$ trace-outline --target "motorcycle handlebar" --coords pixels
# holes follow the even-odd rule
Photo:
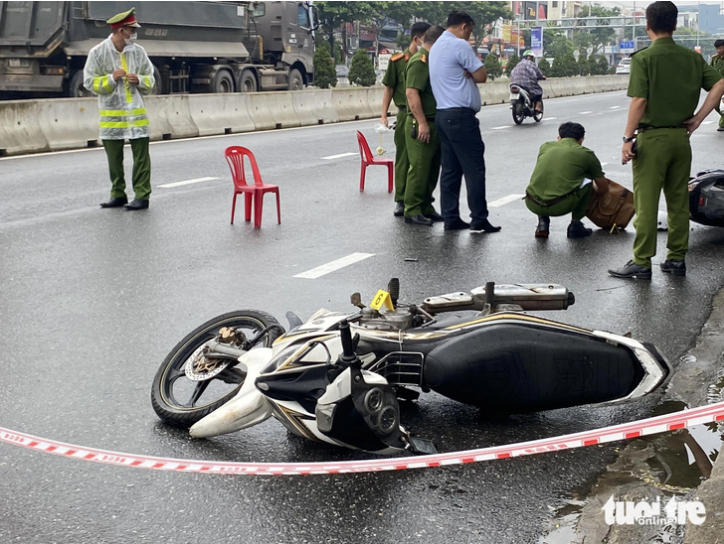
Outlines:
[[[345,360],[352,360],[356,358],[352,337],[348,320],[344,320],[339,324],[340,337],[342,345],[343,354],[342,355]]]

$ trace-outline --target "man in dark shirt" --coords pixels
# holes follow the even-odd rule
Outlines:
[[[672,37],[677,25],[678,10],[671,1],[658,1],[649,5],[646,10],[647,32],[652,41],[652,46],[632,56],[628,94],[632,99],[623,140],[622,160],[624,164],[633,159],[633,180],[636,215],[634,225],[636,232],[633,250],[634,258],[620,268],[608,270],[613,277],[651,280],[651,259],[656,253],[658,205],[662,188],[666,199],[668,214],[667,259],[660,265],[663,272],[679,276],[686,275],[685,257],[688,250],[689,222],[689,203],[688,186],[692,157],[689,137],[720,101],[724,92],[724,81],[719,73],[706,63],[700,54],[675,44]],[[702,88],[710,92],[702,106],[694,116]]]
[[[577,123],[568,122],[559,126],[559,140],[545,143],[540,149],[538,160],[529,185],[526,190],[526,205],[531,211],[539,216],[539,224],[535,233],[535,238],[548,238],[550,217],[557,217],[572,213],[572,219],[567,232],[568,238],[582,238],[592,234],[592,229],[585,227],[580,220],[585,216],[590,197],[594,189],[593,182],[595,182],[597,192],[604,193],[608,191],[608,180],[604,175],[600,161],[592,151],[582,146],[585,135],[585,128]]]

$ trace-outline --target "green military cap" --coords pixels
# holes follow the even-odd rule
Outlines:
[[[135,14],[135,7],[127,11],[116,15],[106,21],[106,23],[110,25],[112,29],[121,28],[119,27],[128,26],[136,27],[140,28],[140,24],[136,21]]]

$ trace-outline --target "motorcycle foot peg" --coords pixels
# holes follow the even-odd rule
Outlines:
[[[438,452],[435,446],[432,441],[422,438],[409,436],[409,440],[410,450],[414,453],[424,455],[437,454]]]

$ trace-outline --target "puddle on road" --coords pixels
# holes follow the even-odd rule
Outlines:
[[[712,423],[633,440],[614,446],[622,451],[618,458],[593,485],[574,493],[574,499],[556,511],[548,533],[538,539],[538,544],[566,544],[583,542],[584,535],[578,533],[576,529],[588,498],[621,494],[633,489],[652,486],[665,496],[685,495],[710,476],[713,464],[722,449],[722,435],[724,425]],[[680,542],[683,535],[683,527],[659,527],[660,531],[650,542],[669,543]],[[679,411],[687,408],[685,403],[677,401],[666,401],[656,408],[651,416],[656,416]],[[710,402],[721,402],[724,389],[724,377],[709,389]]]

